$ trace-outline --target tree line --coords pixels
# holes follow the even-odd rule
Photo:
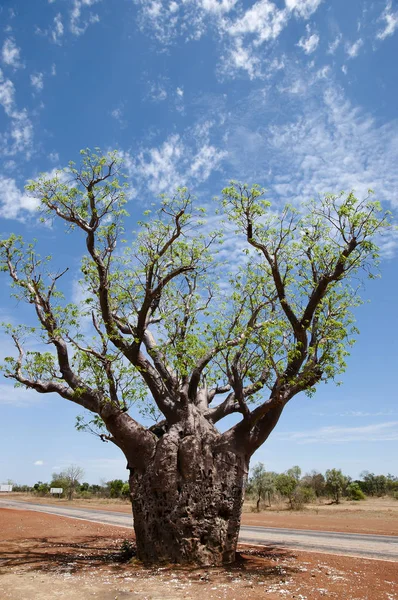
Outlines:
[[[282,473],[266,470],[263,463],[258,463],[252,470],[246,488],[246,501],[255,501],[255,507],[259,512],[264,505],[270,507],[281,499],[287,501],[290,509],[300,509],[306,504],[313,502],[319,499],[328,499],[337,504],[343,499],[358,501],[363,500],[368,496],[373,497],[392,496],[398,500],[398,477],[391,474],[375,474],[366,470],[360,474],[360,478],[355,480],[344,474],[341,469],[334,468],[326,470],[325,474],[315,470],[303,475],[300,466],[294,466]],[[84,499],[99,498],[118,498],[125,499],[129,498],[130,491],[128,482],[121,479],[115,479],[99,484],[91,484],[83,480],[84,472],[80,467],[73,465],[58,473],[53,473],[50,482],[37,481],[33,486],[13,484],[13,491],[18,492],[33,493],[40,496],[49,496],[51,488],[63,488],[61,497],[71,499],[75,497]]]
[[[62,489],[61,497],[71,500],[75,497],[86,499],[95,498],[129,498],[130,490],[128,482],[121,479],[115,479],[99,484],[91,484],[83,480],[84,474],[83,469],[75,465],[72,465],[58,473],[53,473],[50,482],[37,481],[33,486],[13,484],[13,491],[18,492],[33,493],[40,496],[49,496],[51,488]]]
[[[398,477],[391,474],[383,475],[377,475],[368,471],[362,471],[359,479],[353,480],[350,476],[344,475],[341,469],[334,468],[326,470],[325,475],[315,470],[303,475],[299,466],[294,466],[282,473],[277,473],[273,471],[267,471],[262,463],[258,463],[252,470],[246,489],[246,497],[255,501],[257,512],[264,506],[271,506],[274,501],[282,499],[287,501],[291,509],[298,509],[309,503],[321,498],[330,498],[332,502],[339,504],[342,498],[357,501],[363,500],[368,496],[380,496],[390,495],[398,499]]]

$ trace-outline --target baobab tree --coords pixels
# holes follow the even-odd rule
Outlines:
[[[83,308],[65,300],[62,290],[67,266],[56,272],[50,257],[41,258],[32,245],[13,235],[1,242],[2,267],[12,279],[15,296],[33,307],[39,326],[7,326],[17,352],[5,360],[4,375],[41,394],[53,393],[90,411],[94,418],[78,426],[98,430],[100,437],[120,447],[127,460],[138,555],[146,563],[165,561],[181,563],[218,564],[233,561],[239,532],[244,487],[252,454],[265,442],[276,425],[287,402],[302,392],[312,393],[318,383],[337,377],[345,369],[345,359],[355,332],[352,308],[358,305],[357,278],[363,270],[371,275],[378,256],[374,239],[389,223],[376,201],[357,199],[353,194],[327,195],[300,207],[271,208],[260,187],[233,183],[222,191],[219,207],[224,219],[224,232],[211,230],[185,187],[170,197],[162,197],[156,211],[146,211],[131,245],[124,238],[126,192],[121,179],[121,163],[116,153],[103,155],[83,150],[81,167],[70,166],[53,177],[43,176],[29,184],[28,192],[39,200],[42,218],[62,221],[86,242],[80,270],[86,296]],[[39,335],[51,350],[27,352],[25,344],[30,335]],[[134,406],[155,417],[156,424],[149,427],[128,412]],[[218,424],[235,413],[235,424],[218,429]],[[81,327],[82,315],[91,317],[91,326]]]

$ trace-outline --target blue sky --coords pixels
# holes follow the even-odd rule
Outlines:
[[[158,194],[187,184],[202,204],[208,204],[231,178],[263,184],[275,203],[303,201],[319,193],[353,189],[360,197],[370,188],[393,211],[398,206],[398,119],[397,108],[398,2],[383,0],[257,0],[36,0],[2,0],[0,14],[0,233],[21,232],[27,239],[38,238],[40,246],[56,255],[60,265],[71,265],[70,293],[78,300],[78,248],[60,228],[49,229],[38,223],[34,200],[23,191],[27,180],[78,159],[80,148],[97,146],[123,151],[132,191],[129,206],[131,231],[138,216]],[[281,471],[297,463],[305,470],[338,467],[355,478],[363,470],[397,473],[398,412],[396,386],[398,324],[394,300],[397,296],[397,241],[394,233],[383,242],[382,280],[367,283],[363,295],[372,301],[357,310],[360,337],[352,352],[342,386],[322,385],[313,398],[297,397],[288,406],[274,433],[252,460],[265,462],[267,469]],[[50,478],[52,472],[74,463],[83,467],[89,482],[126,476],[125,461],[116,448],[73,430],[78,408],[57,397],[45,397],[13,387],[6,379],[0,380],[0,483],[9,479],[29,483]],[[27,310],[10,299],[4,279],[1,304],[2,320],[30,319]],[[8,355],[12,345],[2,336],[0,355]]]

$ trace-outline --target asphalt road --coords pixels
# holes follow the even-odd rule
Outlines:
[[[242,543],[276,547],[356,556],[383,560],[398,561],[398,537],[394,536],[333,532],[259,527],[241,525],[239,540]],[[132,527],[133,519],[129,514],[102,510],[95,510],[47,505],[3,499],[0,499],[0,508],[11,508],[23,510],[32,510],[60,516],[124,527]]]

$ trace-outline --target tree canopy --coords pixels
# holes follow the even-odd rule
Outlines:
[[[223,433],[221,444],[243,442],[249,456],[264,442],[286,403],[299,392],[312,393],[319,382],[337,378],[345,370],[345,360],[356,333],[352,310],[360,303],[357,278],[362,270],[372,277],[379,256],[375,238],[389,225],[389,217],[371,197],[359,200],[352,193],[328,194],[300,206],[272,207],[261,187],[233,182],[222,191],[217,225],[214,229],[185,187],[146,210],[131,244],[123,224],[128,196],[117,153],[82,152],[82,165],[72,164],[52,177],[44,175],[29,184],[27,192],[39,199],[42,220],[62,220],[68,229],[80,231],[85,238],[86,252],[81,261],[81,284],[85,292],[84,307],[68,302],[62,289],[62,278],[68,267],[55,272],[50,256],[39,256],[33,243],[26,243],[16,234],[1,241],[2,269],[12,278],[14,296],[34,307],[39,327],[5,325],[17,349],[16,356],[7,358],[3,367],[5,376],[41,393],[54,392],[96,414],[89,423],[80,421],[79,427],[89,426],[124,449],[123,436],[114,437],[112,420],[136,403],[145,415],[172,425],[186,406],[192,405],[213,425],[233,412],[242,415],[238,423]],[[123,426],[151,443],[153,433],[130,417]],[[37,334],[48,347],[48,351],[25,351],[24,341]],[[90,317],[91,325],[85,329],[81,327],[82,317]],[[233,260],[224,259],[234,249]]]

